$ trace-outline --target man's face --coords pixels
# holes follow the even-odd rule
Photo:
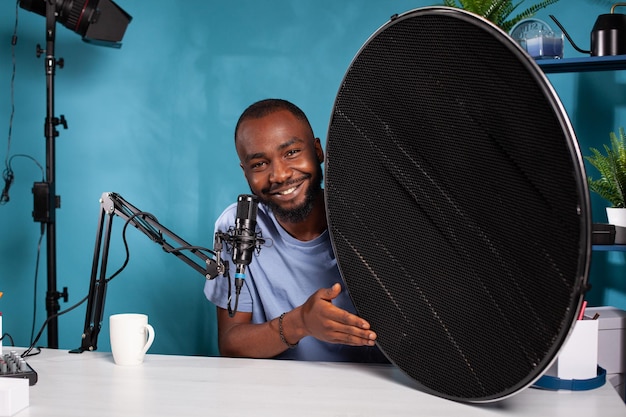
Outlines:
[[[243,170],[252,192],[263,202],[268,205],[280,220],[291,222],[303,221],[311,211],[315,198],[321,190],[323,153],[319,139],[314,137],[307,124],[299,120],[288,111],[281,110],[258,119],[248,119],[240,125],[236,140],[236,147]]]

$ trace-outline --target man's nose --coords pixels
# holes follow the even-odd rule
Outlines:
[[[291,170],[287,164],[281,161],[272,164],[272,170],[270,175],[270,179],[272,182],[279,183],[285,182],[291,175]]]

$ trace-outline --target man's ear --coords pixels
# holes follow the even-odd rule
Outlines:
[[[243,172],[244,176],[247,182],[248,180],[247,175],[243,165],[244,164],[240,162],[240,164],[239,165]]]
[[[319,138],[315,138],[315,144],[314,144],[316,152],[317,157],[320,164],[324,162],[324,151],[321,145],[321,142]]]

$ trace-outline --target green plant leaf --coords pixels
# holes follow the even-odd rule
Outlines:
[[[509,32],[512,27],[520,20],[534,16],[536,12],[557,2],[559,0],[543,0],[531,6],[512,18],[509,16],[526,0],[519,0],[515,2],[512,0],[443,0],[443,6],[459,8],[476,14],[483,17],[497,25],[506,32]]]
[[[618,131],[619,135],[614,132],[610,132],[610,146],[604,143],[603,147],[605,154],[595,148],[590,148],[591,155],[584,158],[600,173],[600,179],[594,179],[590,176],[587,180],[591,191],[596,193],[603,198],[610,202],[613,207],[626,208],[626,133],[623,127],[620,127]]]

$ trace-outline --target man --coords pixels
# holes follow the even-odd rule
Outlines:
[[[385,362],[385,358],[375,346],[376,334],[365,320],[357,316],[349,296],[343,287],[328,233],[322,179],[323,150],[319,138],[315,137],[305,114],[296,106],[286,100],[268,99],[253,104],[241,115],[235,130],[235,143],[241,166],[251,190],[259,199],[257,223],[266,242],[248,267],[247,278],[241,292],[236,313],[231,318],[227,310],[229,299],[229,280],[219,277],[205,284],[205,295],[217,306],[219,349],[223,356],[263,358],[279,357],[306,360]],[[225,231],[235,223],[236,203],[224,211],[216,223],[216,230]]]

